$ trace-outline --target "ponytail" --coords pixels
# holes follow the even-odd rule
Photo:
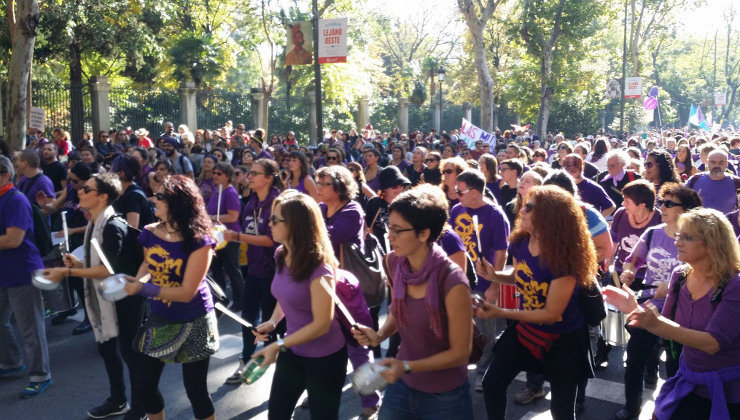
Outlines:
[[[265,172],[265,176],[272,176],[272,183],[271,188],[276,188],[280,191],[284,191],[284,186],[282,181],[280,178],[280,169],[278,165],[273,159],[262,158],[255,161],[254,163],[258,164],[263,167]]]

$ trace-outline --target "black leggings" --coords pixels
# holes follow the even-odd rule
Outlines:
[[[164,408],[164,400],[158,389],[158,386],[165,363],[157,359],[140,353],[138,360],[135,378],[136,385],[133,395],[133,405],[136,410],[151,414],[160,413]],[[209,358],[195,362],[181,364],[185,390],[192,406],[194,417],[198,419],[205,419],[214,414],[214,407],[207,388],[207,377],[209,362]]]
[[[338,418],[342,390],[345,380],[348,355],[346,346],[334,353],[323,357],[316,358],[297,356],[289,349],[278,355],[275,373],[273,379],[268,406],[268,420],[287,420],[291,419],[296,404],[303,391],[307,390],[310,403],[309,410],[312,419],[332,420]]]
[[[711,406],[711,400],[700,396],[694,393],[690,393],[681,401],[673,413],[671,420],[685,420],[706,419],[710,418]],[[740,403],[729,403],[727,404],[730,417],[732,420],[740,419]]]

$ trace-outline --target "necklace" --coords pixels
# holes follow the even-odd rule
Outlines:
[[[173,232],[171,232],[169,231],[166,223],[163,223],[162,226],[165,232],[165,238],[168,242],[170,239],[172,234],[176,234],[177,232],[176,228]]]
[[[652,214],[652,213],[653,212],[649,213],[648,214],[642,221],[638,222],[635,215],[632,216],[634,221],[636,225],[641,225],[648,221],[650,218]]]

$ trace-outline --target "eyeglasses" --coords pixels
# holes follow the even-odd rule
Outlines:
[[[531,213],[534,208],[535,207],[533,203],[529,202],[524,205],[523,209],[525,213]]]
[[[645,168],[650,169],[654,166],[658,165],[657,164],[657,162],[646,162],[645,164]]]
[[[568,150],[568,147],[564,146],[559,146],[557,150]]]
[[[338,157],[336,156],[327,156],[326,159],[327,161],[331,161],[338,160]]]
[[[224,175],[223,172],[218,171],[214,171],[213,174],[216,175],[220,176]]]
[[[465,189],[467,190],[462,190],[462,191],[457,188],[455,188],[455,192],[459,195],[463,195],[467,193],[472,190],[471,188]]]
[[[618,167],[623,164],[618,163],[616,164],[607,164],[608,169],[613,169]]]
[[[437,159],[435,158],[428,158],[430,159],[425,159],[425,163],[432,163],[437,161]]]
[[[254,171],[252,171],[248,173],[248,176],[265,175],[267,174],[264,172]]]
[[[671,200],[657,200],[657,206],[659,207],[664,206],[669,209],[675,207],[681,206],[682,208],[682,204],[680,203],[675,202]]]
[[[159,193],[159,192],[154,194],[155,199],[159,201],[164,201],[166,197],[164,193]]]
[[[453,169],[446,169],[442,171],[443,174],[448,175],[453,173],[456,171]]]
[[[703,239],[701,236],[695,235],[682,234],[678,232],[675,235],[675,240],[676,242],[680,240],[686,242],[695,242],[700,241]]]
[[[580,165],[563,165],[563,167],[566,171],[574,173],[578,172],[581,168]]]
[[[269,219],[272,224],[274,225],[278,223],[285,222],[285,219],[280,219],[276,216],[273,214],[271,214]]]
[[[82,188],[82,192],[83,190],[85,194],[87,194],[91,191],[95,191],[97,192],[99,190],[90,187],[88,186],[83,186]]]
[[[416,230],[414,228],[400,229],[392,227],[388,225],[386,225],[386,226],[389,236],[393,236],[396,237],[402,233],[404,232]]]

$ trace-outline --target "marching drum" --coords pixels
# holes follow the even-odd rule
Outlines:
[[[627,345],[630,335],[625,326],[627,318],[627,314],[618,310],[613,306],[607,303],[607,316],[602,322],[603,334],[604,340],[610,345],[623,347]]]

